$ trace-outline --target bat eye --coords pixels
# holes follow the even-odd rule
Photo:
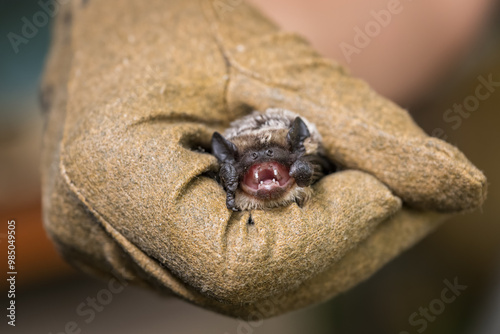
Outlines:
[[[271,157],[272,155],[273,157],[273,150],[272,149],[268,149],[266,152],[267,155]]]
[[[254,152],[251,154],[251,155],[254,160],[258,158],[258,153]]]

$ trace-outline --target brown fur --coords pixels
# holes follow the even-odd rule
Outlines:
[[[237,189],[235,199],[237,207],[243,210],[264,209],[262,210],[275,208],[281,206],[285,206],[291,203],[298,201],[304,203],[308,201],[312,195],[313,191],[311,187],[303,187],[305,188],[298,187],[295,183],[292,186],[284,196],[276,200],[265,200],[265,201],[249,195],[240,189]]]

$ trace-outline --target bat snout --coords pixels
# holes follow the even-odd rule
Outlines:
[[[290,176],[288,167],[276,161],[271,161],[252,165],[244,175],[242,185],[241,183],[242,190],[248,194],[262,199],[277,198],[284,194],[290,187],[294,181]]]

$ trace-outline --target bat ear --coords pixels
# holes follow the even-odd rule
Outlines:
[[[220,134],[218,132],[214,132],[211,142],[212,152],[217,159],[222,162],[232,162],[236,160],[237,156],[237,148],[233,143],[226,139]]]
[[[310,133],[306,125],[300,117],[296,117],[287,135],[287,141],[291,148],[293,152],[300,151],[304,150],[303,143],[306,138],[310,137]]]

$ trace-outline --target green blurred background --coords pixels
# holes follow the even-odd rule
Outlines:
[[[430,236],[386,266],[370,279],[348,292],[326,303],[250,325],[189,305],[180,300],[160,298],[152,292],[128,286],[88,323],[74,311],[79,304],[97,295],[108,284],[74,271],[60,259],[42,228],[38,166],[43,121],[38,102],[38,87],[50,40],[50,24],[44,25],[28,43],[19,45],[19,52],[15,52],[7,37],[10,32],[20,32],[23,17],[30,18],[41,9],[37,1],[17,0],[3,0],[0,6],[0,216],[2,223],[0,231],[1,263],[5,263],[6,243],[6,219],[16,219],[18,256],[17,309],[18,318],[16,328],[8,327],[3,313],[1,328],[13,333],[63,333],[67,322],[77,321],[83,333],[370,333],[418,333],[423,326],[409,324],[410,315],[440,298],[446,281],[455,280],[468,287],[434,319],[428,321],[424,333],[459,333],[489,334],[500,333],[500,259],[499,190],[496,186],[500,181],[500,88],[494,92],[455,127],[445,117],[446,111],[475,93],[479,77],[500,79],[500,16],[497,9],[489,11],[468,50],[433,82],[423,94],[402,98],[391,96],[408,109],[419,125],[427,131],[459,147],[474,164],[484,171],[490,184],[488,200],[481,211],[454,217]],[[7,306],[5,292],[1,292],[2,309]],[[354,65],[353,73],[363,78]],[[7,287],[2,279],[2,290]],[[413,320],[424,319],[420,315]]]

